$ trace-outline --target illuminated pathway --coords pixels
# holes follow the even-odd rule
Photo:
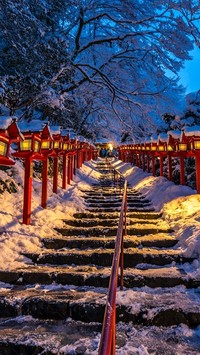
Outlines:
[[[72,354],[72,348],[75,354],[97,354],[98,343],[101,329],[113,251],[122,196],[121,192],[114,188],[107,166],[102,163],[94,163],[94,168],[102,171],[101,179],[88,190],[82,192],[86,208],[86,212],[74,214],[74,218],[65,221],[66,227],[62,229],[57,229],[54,238],[43,239],[43,248],[39,254],[25,254],[34,262],[33,266],[27,265],[27,269],[1,273],[0,280],[11,284],[10,289],[0,295],[0,307],[2,320],[0,324],[0,354],[40,354],[44,350],[51,354]],[[200,301],[197,288],[200,284],[200,280],[193,280],[180,268],[183,261],[193,262],[183,258],[174,247],[177,241],[174,235],[160,214],[154,211],[150,202],[130,187],[128,193],[128,218],[127,235],[125,239],[125,261],[124,282],[125,290],[117,293],[117,354],[126,354],[126,349],[140,348],[142,343],[150,353],[169,354],[198,354],[198,342],[194,339],[189,343],[181,328],[184,324],[191,328],[200,325]]]

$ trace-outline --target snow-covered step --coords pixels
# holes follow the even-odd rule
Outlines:
[[[114,248],[115,244],[115,237],[84,237],[74,237],[72,238],[67,236],[57,237],[46,238],[42,239],[43,245],[47,248],[51,249],[74,248],[78,248],[82,250],[89,248]],[[124,237],[124,248],[135,247],[148,247],[167,248],[175,246],[178,240],[173,236],[168,234],[158,233],[159,234],[140,236],[141,237],[136,236],[132,236],[128,235]]]
[[[115,206],[115,208],[111,207],[107,208],[107,207],[102,208],[92,207],[87,207],[87,209],[85,210],[98,213],[103,212],[113,212],[113,208],[116,211],[120,212],[120,206]],[[129,205],[128,211],[131,212],[145,212],[145,213],[149,212],[153,212],[156,210],[152,207],[153,208],[143,207],[130,207]]]
[[[0,321],[0,355],[28,355],[26,354],[34,355],[42,354],[47,355],[53,355],[57,354],[62,355],[79,354],[83,354],[87,351],[91,352],[97,351],[101,328],[101,324],[97,323],[95,324],[91,324],[78,321],[74,321],[70,319],[62,321],[56,320],[41,320],[35,319],[30,316],[20,316],[15,319],[11,318]],[[121,345],[118,341],[118,347]]]
[[[92,219],[93,218],[88,218],[80,219],[82,218],[76,219],[76,218],[69,220],[63,220],[66,225],[74,227],[85,227],[104,226],[110,227],[118,225],[118,219],[114,218],[107,219],[105,218],[98,218],[98,214],[97,217]],[[148,224],[161,225],[165,225],[167,228],[167,223],[161,220],[155,219],[148,219],[150,220],[145,219],[133,218],[128,218],[127,216],[127,225],[143,224],[147,225]]]
[[[83,286],[102,287],[107,288],[109,283],[110,271],[110,267],[103,267],[84,265],[79,266],[71,265],[58,266],[56,265],[30,265],[26,268],[10,271],[4,271],[0,273],[0,282],[9,283],[15,285],[36,285],[40,284],[49,285],[65,285]],[[183,285],[189,288],[195,288],[200,287],[200,279],[192,277],[190,273],[188,274],[183,270],[181,265],[162,267],[156,267],[148,264],[148,269],[126,268],[124,271],[124,284],[125,288],[142,287],[147,286],[151,288],[172,287],[179,285]],[[145,267],[144,263],[141,267]]]
[[[83,193],[84,193],[83,197],[85,196],[92,197],[90,196],[99,197],[108,197],[113,196],[122,197],[123,195],[122,191],[120,191],[117,189],[113,189],[112,191],[108,192],[107,192],[103,189],[99,189],[99,192],[96,188],[95,190],[79,190]],[[127,196],[137,197],[140,198],[145,198],[143,197],[142,197],[141,193],[135,191],[133,192],[129,192],[129,189],[127,192]]]
[[[96,212],[79,212],[74,214],[73,217],[79,219],[103,219],[115,219],[119,220],[119,212],[113,211],[112,211],[108,213],[104,212],[100,213]],[[127,217],[130,218],[142,219],[146,220],[153,219],[158,219],[163,215],[159,212],[150,211],[147,215],[147,213],[143,211],[138,211],[134,212],[127,212]]]
[[[22,316],[30,316],[37,319],[41,319],[64,320],[70,317],[71,319],[90,323],[96,322],[101,323],[103,319],[104,310],[106,301],[106,289],[100,289],[97,293],[90,288],[75,288],[68,290],[61,287],[54,290],[49,290],[44,287],[40,289],[33,289],[29,288],[22,290],[13,289],[3,293],[0,290],[1,318],[13,317],[13,311],[17,317]],[[117,306],[117,322],[121,321],[125,323],[142,324],[148,326],[169,326],[182,324],[186,324],[192,327],[198,326],[200,322],[200,301],[198,289],[187,289],[183,286],[179,286],[174,288],[142,290],[142,298],[140,290],[130,290],[118,291],[116,300]]]
[[[90,227],[88,228],[84,227],[62,228],[55,228],[55,230],[64,236],[84,236],[88,237],[105,236],[116,236],[117,232],[117,225],[113,226],[106,226],[108,227],[102,226]],[[167,226],[163,224],[144,224],[136,223],[132,225],[127,225],[127,235],[133,235],[140,236],[150,234],[165,233],[169,233],[173,231],[172,229],[171,229]]]
[[[113,249],[104,249],[101,248],[97,249],[86,250],[74,249],[66,249],[58,251],[52,250],[42,250],[41,253],[24,253],[22,254],[31,259],[34,263],[41,264],[69,265],[73,264],[78,265],[90,265],[107,266],[111,266],[113,253]],[[182,262],[189,262],[194,260],[192,259],[183,257],[179,250],[167,249],[143,248],[142,249],[136,248],[127,248],[124,252],[124,263],[125,267],[134,267],[139,264],[145,263],[146,264],[161,265],[159,266],[170,264],[173,262],[179,263]]]
[[[104,208],[102,207],[109,208],[107,207],[113,208],[121,206],[121,201],[119,200],[106,200],[108,201],[103,200],[99,201],[89,199],[91,200],[88,201],[87,199],[85,202],[86,208],[91,207],[97,207]],[[132,201],[127,201],[128,206],[128,210],[131,207],[133,207],[138,208],[136,207],[142,208],[147,206],[151,206],[151,204],[152,203],[139,200],[136,200]]]

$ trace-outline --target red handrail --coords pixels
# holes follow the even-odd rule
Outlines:
[[[106,355],[115,354],[116,330],[116,295],[118,283],[118,271],[120,265],[120,289],[123,289],[123,270],[124,264],[123,243],[123,239],[126,232],[126,223],[127,201],[127,180],[125,180],[124,186],[124,190],[121,208],[119,221],[116,239],[111,272],[109,284],[107,300],[106,305],[102,330],[99,348],[98,355]]]

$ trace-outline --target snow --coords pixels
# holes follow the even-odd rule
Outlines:
[[[195,136],[200,137],[200,126],[191,126],[193,127],[188,127],[184,128],[184,132],[186,136]]]
[[[160,133],[158,137],[158,143],[161,142],[167,142],[168,141],[168,137],[167,133]]]
[[[91,190],[90,184],[95,181],[101,175],[95,168],[94,162],[87,162],[78,170],[73,182],[64,190],[58,187],[58,194],[52,194],[52,182],[49,178],[48,191],[48,204],[47,209],[40,208],[41,183],[39,179],[34,178],[33,183],[32,208],[31,225],[22,225],[23,177],[23,168],[18,160],[15,166],[6,171],[0,170],[0,178],[4,180],[9,178],[8,172],[14,171],[14,180],[19,184],[17,193],[13,194],[6,192],[0,195],[1,210],[0,215],[0,241],[1,245],[0,270],[14,270],[25,267],[30,263],[30,269],[35,266],[28,259],[21,255],[21,251],[36,252],[41,249],[41,239],[45,237],[52,237],[56,235],[55,227],[60,228],[64,226],[63,220],[72,218],[74,212],[85,210],[81,190]],[[155,177],[130,164],[117,160],[113,162],[115,168],[125,175],[130,185],[139,191],[146,197],[151,200],[156,211],[162,211],[165,219],[175,231],[175,235],[179,240],[177,250],[181,250],[186,256],[196,256],[192,264],[185,263],[182,267],[190,277],[200,277],[200,196],[189,187],[176,185],[163,177]],[[185,324],[175,328],[171,327],[163,331],[163,339],[156,338],[156,327],[151,330],[147,328],[138,329],[126,323],[126,341],[123,347],[123,354],[138,354],[143,355],[148,354],[148,341],[152,341],[152,346],[158,347],[166,341],[164,337],[169,337],[173,334],[189,340],[194,338],[199,339],[200,329],[191,330]],[[143,306],[145,301],[153,302],[159,307],[162,303],[163,292],[170,299],[171,291],[159,289],[156,294],[154,289],[145,287],[139,290],[135,289],[120,291],[117,295],[117,304],[131,305],[132,314],[137,314]],[[63,351],[72,351],[77,346],[85,346],[89,349],[86,353],[95,354],[99,341],[100,333],[93,340],[83,337],[74,344],[64,346]],[[184,295],[186,290],[184,286],[179,286],[173,289],[177,296],[174,302],[178,307],[180,299],[185,306],[189,307],[188,299],[193,300],[198,299],[198,295],[187,290],[188,300]],[[53,284],[51,285],[35,285],[35,288],[41,287],[46,290],[60,289],[61,285]],[[156,309],[149,307],[147,317],[152,318]],[[10,286],[1,282],[0,289],[9,290]],[[118,325],[118,335],[124,326]],[[95,289],[95,292],[99,292],[103,289]],[[121,348],[115,354],[121,354]],[[61,181],[59,176],[59,186],[61,186]],[[62,286],[63,290],[69,287]]]
[[[28,122],[26,121],[18,122],[18,126],[20,130],[20,131],[25,132],[34,132],[41,131],[43,128],[45,124],[45,122],[40,120],[35,120]]]
[[[48,198],[47,209],[43,209],[40,205],[41,191],[41,182],[38,178],[33,180],[32,208],[31,225],[27,226],[22,224],[23,184],[23,169],[18,161],[12,170],[14,173],[14,178],[18,185],[18,192],[12,194],[5,192],[0,195],[1,210],[0,215],[1,251],[0,264],[1,270],[15,269],[19,267],[23,267],[28,260],[19,253],[22,251],[37,252],[41,246],[41,238],[55,236],[56,233],[54,227],[61,228],[63,225],[63,219],[70,219],[75,211],[84,211],[84,205],[80,190],[86,189],[90,189],[90,183],[99,177],[99,173],[93,168],[93,164],[88,162],[79,170],[71,185],[65,190],[58,188],[58,194],[52,194],[52,182],[49,178],[48,191]],[[132,167],[129,163],[124,163],[116,160],[113,164],[115,168],[125,175],[129,183],[151,201],[156,211],[162,211],[165,219],[174,230],[179,241],[178,248],[188,257],[194,257],[199,261],[193,266],[193,270],[199,265],[200,257],[200,195],[196,194],[194,190],[186,186],[176,185],[163,177],[154,177],[147,173],[136,167]],[[0,170],[0,178],[5,179],[9,177],[5,171]],[[58,185],[61,186],[61,180]]]
[[[13,117],[7,116],[0,116],[0,129],[7,129],[10,124],[12,123]]]
[[[167,132],[169,137],[169,135],[173,137],[172,138],[176,139],[180,139],[181,133],[181,131],[177,130],[171,130]]]

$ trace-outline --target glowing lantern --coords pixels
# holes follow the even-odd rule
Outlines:
[[[178,146],[178,150],[182,152],[186,152],[188,149],[188,144],[186,143],[179,143]]]

